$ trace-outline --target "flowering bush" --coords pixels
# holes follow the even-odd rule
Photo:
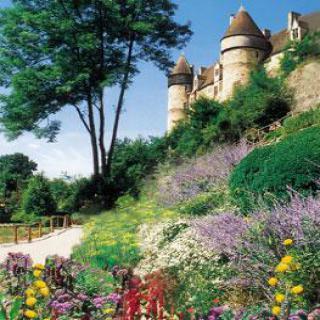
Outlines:
[[[251,148],[244,140],[239,143],[234,145],[229,145],[222,147],[217,147],[213,152],[192,160],[186,165],[177,168],[175,172],[171,175],[163,177],[159,182],[159,202],[166,206],[171,206],[191,199],[203,192],[207,192],[211,189],[225,183],[231,171],[240,161],[243,158],[251,151]]]
[[[33,265],[29,255],[17,254],[10,254],[1,268],[2,280],[0,292],[5,298],[2,302],[2,315],[6,315],[4,319],[16,320],[17,319],[44,319],[48,320],[79,319],[85,320],[98,319],[106,319],[115,313],[117,301],[113,292],[114,288],[114,281],[110,274],[107,278],[104,272],[96,270],[88,270],[88,267],[59,257],[49,257],[45,265],[37,264]],[[86,281],[83,281],[83,272],[88,272],[85,277]],[[88,278],[89,271],[93,276],[93,278]]]
[[[143,258],[137,267],[136,272],[143,276],[161,270],[169,277],[174,284],[172,288],[175,305],[179,307],[179,311],[185,311],[191,307],[195,307],[199,312],[204,313],[209,310],[213,297],[218,294],[223,294],[218,289],[224,281],[229,275],[229,268],[228,263],[224,263],[217,254],[199,242],[194,230],[190,226],[190,221],[181,219],[174,222],[169,222],[156,225],[152,227],[148,225],[144,225],[140,230],[140,239]]]

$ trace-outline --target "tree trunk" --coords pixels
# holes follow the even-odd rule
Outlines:
[[[107,158],[105,144],[105,140],[104,142],[105,136],[105,121],[104,104],[104,100],[103,102],[104,95],[103,90],[102,88],[99,97],[100,102],[99,111],[100,122],[99,135],[100,159],[101,157],[101,168],[102,176],[106,178],[107,170]]]
[[[111,167],[115,144],[116,141],[119,124],[120,117],[124,101],[124,97],[125,91],[127,87],[129,78],[130,70],[132,60],[134,41],[134,40],[133,36],[130,40],[128,50],[127,58],[122,82],[121,83],[121,87],[118,101],[117,105],[115,118],[110,146],[108,154],[108,157],[106,171],[107,174],[110,174]]]
[[[92,149],[93,165],[93,173],[94,177],[98,177],[99,175],[99,157],[97,141],[95,124],[92,99],[91,93],[89,93],[87,102],[88,106],[88,115],[90,131],[90,136]]]

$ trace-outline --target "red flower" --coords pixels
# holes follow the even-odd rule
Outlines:
[[[220,301],[220,299],[216,298],[214,300],[213,298],[213,303],[218,304]]]
[[[195,311],[193,307],[191,307],[187,309],[187,312],[190,313],[194,313],[194,311]]]

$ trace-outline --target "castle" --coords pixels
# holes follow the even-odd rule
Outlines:
[[[172,70],[168,78],[168,131],[172,130],[179,121],[186,119],[187,115],[187,109],[190,107],[191,103],[201,96],[212,98],[222,102],[231,97],[235,88],[240,85],[246,84],[249,78],[251,70],[256,66],[263,63],[270,74],[275,74],[280,65],[280,61],[283,55],[289,40],[301,40],[306,33],[320,30],[320,12],[316,12],[308,15],[302,15],[291,11],[288,15],[288,24],[287,28],[273,35],[268,29],[261,30],[254,21],[242,5],[237,14],[230,17],[230,24],[221,41],[220,59],[212,65],[207,67],[201,67],[198,73],[195,73],[194,67],[190,65],[184,55],[180,56],[175,66]]]

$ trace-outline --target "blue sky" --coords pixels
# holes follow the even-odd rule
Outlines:
[[[7,142],[4,137],[0,135],[0,155],[16,152],[23,152],[39,164],[39,169],[51,177],[58,176],[65,171],[72,175],[88,175],[91,171],[91,157],[88,137],[79,123],[74,111],[66,109],[56,116],[63,122],[62,131],[56,143],[51,144],[35,139],[31,135],[27,134],[13,142]],[[167,112],[167,80],[164,74],[160,72],[150,64],[143,63],[139,66],[141,72],[130,89],[127,93],[125,103],[125,111],[122,116],[120,125],[119,136],[124,137],[150,136],[161,135],[165,132]],[[191,21],[194,36],[188,45],[183,51],[187,57],[190,63],[198,67],[212,64],[219,56],[220,39],[228,26],[230,14],[235,13],[241,5],[241,0],[174,0],[179,6],[176,19],[181,22]],[[286,27],[288,11],[295,11],[304,14],[320,10],[320,0],[242,0],[243,4],[260,27],[269,29],[276,32]],[[116,90],[106,90],[106,103],[109,109],[107,116],[108,136],[111,128],[116,94]],[[10,4],[10,0],[0,0],[0,8]],[[181,52],[175,50],[173,56],[175,60]]]

